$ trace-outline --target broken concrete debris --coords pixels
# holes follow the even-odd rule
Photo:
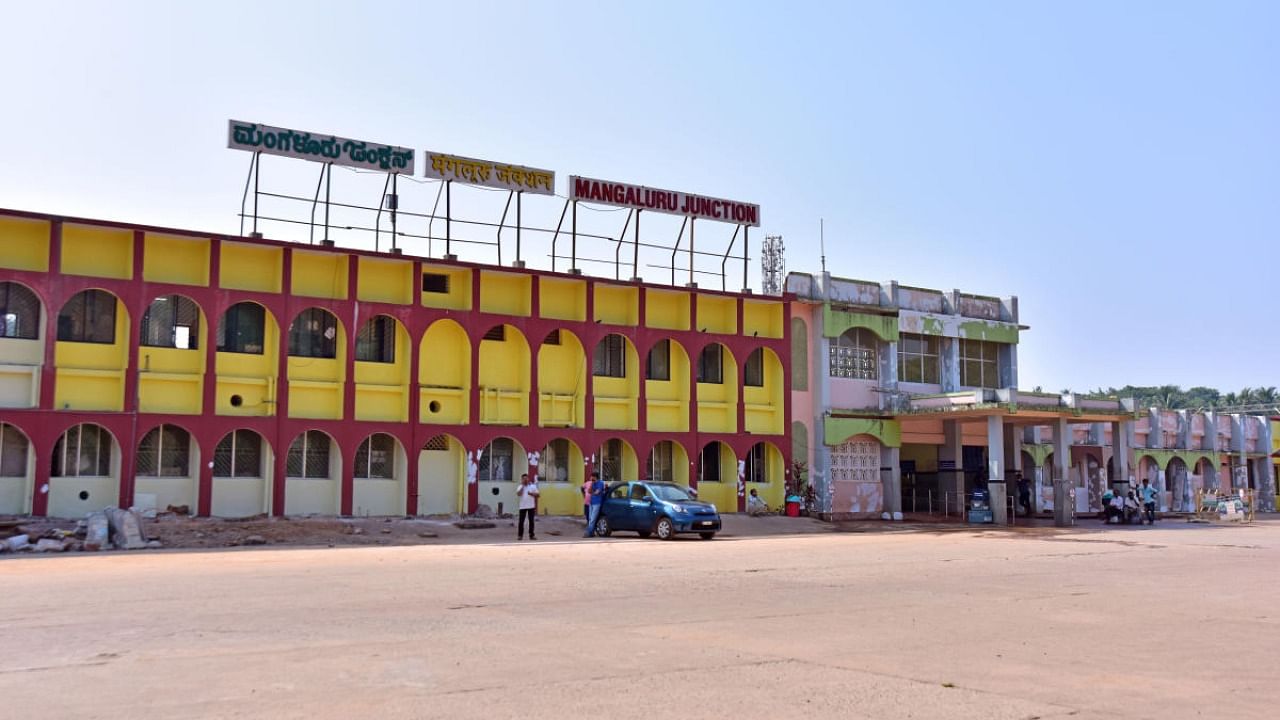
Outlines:
[[[116,508],[108,508],[106,513],[111,529],[111,539],[116,548],[129,550],[144,549],[147,542],[141,532],[142,518],[138,512],[131,510],[123,510]]]

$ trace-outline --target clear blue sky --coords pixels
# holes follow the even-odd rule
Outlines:
[[[552,168],[563,177],[577,173],[760,203],[764,231],[785,236],[791,270],[818,270],[817,219],[825,217],[828,266],[845,276],[1019,297],[1027,332],[1020,349],[1021,386],[1078,389],[1126,384],[1280,385],[1276,364],[1280,211],[1280,2],[1045,2],[726,3],[693,7],[693,3],[221,3],[6,3],[1,11],[0,77],[6,98],[1,118],[0,205],[234,233],[248,155],[225,149],[226,120],[234,118]],[[263,174],[273,188],[304,195],[314,191],[314,166],[278,159]],[[358,191],[376,202],[380,179],[335,172],[335,193]],[[500,214],[502,198],[473,192],[460,207]],[[435,196],[427,185],[410,185],[404,195],[421,211]],[[617,233],[624,215],[597,213],[592,228]],[[560,205],[531,209],[535,221],[554,224]],[[727,230],[698,225],[710,244],[727,242]]]

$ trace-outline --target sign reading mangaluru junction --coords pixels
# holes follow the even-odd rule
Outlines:
[[[760,209],[758,205],[686,193],[576,176],[571,176],[569,184],[570,199],[679,215],[701,219],[707,219],[749,226],[759,226]]]
[[[357,168],[413,175],[415,151],[411,149],[257,124],[230,120],[228,132],[228,148],[334,164]]]

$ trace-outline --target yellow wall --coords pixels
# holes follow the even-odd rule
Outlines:
[[[217,383],[215,403],[216,413],[220,415],[259,416],[274,416],[277,385],[277,375],[280,341],[280,329],[272,313],[265,310],[264,349],[263,354],[250,354],[223,352],[216,353],[215,368]],[[239,396],[243,402],[239,407],[232,405],[232,396]],[[208,342],[215,342],[214,335],[210,333]]]
[[[677,291],[667,291],[648,288],[645,293],[646,301],[646,325],[653,328],[677,330],[689,330],[690,304],[690,293]]]
[[[292,254],[291,292],[295,295],[329,299],[346,299],[348,294],[348,256],[335,253],[312,252],[296,250]]]
[[[192,350],[141,346],[139,350],[139,392],[140,408],[142,412],[185,414],[198,414],[202,413],[204,372],[206,368],[205,343],[213,339],[206,331],[207,322],[202,313],[200,320],[201,328],[199,348]]]
[[[224,288],[275,293],[282,292],[283,249],[279,248],[256,246],[243,243],[222,242],[220,254],[220,286]]]
[[[588,367],[585,353],[580,341],[571,331],[561,329],[559,345],[543,343],[539,350],[538,359],[539,426],[583,427],[585,423],[585,397]]]
[[[66,274],[123,279],[132,279],[133,262],[132,253],[133,231],[67,224],[63,229],[61,261],[61,271]]]
[[[637,326],[639,321],[639,288],[635,286],[615,285],[597,283],[595,287],[594,310],[594,320],[603,323],[628,326]]]
[[[586,282],[579,280],[566,280],[547,277],[541,277],[539,281],[540,316],[547,318],[574,321],[586,321]]]
[[[143,276],[145,280],[153,282],[164,282],[206,287],[209,283],[210,242],[206,239],[147,233],[144,240]]]
[[[448,445],[446,450],[423,450],[418,454],[419,486],[417,511],[419,515],[449,514],[463,511],[466,495],[465,454],[461,444],[454,438],[447,436]]]
[[[85,343],[58,341],[55,348],[56,381],[55,388],[55,409],[122,411],[124,406],[124,380],[128,362],[128,348],[131,329],[129,316],[123,304],[117,299],[114,344]]]
[[[712,333],[737,334],[737,322],[736,299],[732,297],[698,294],[697,299],[697,314],[696,321],[699,329]]]
[[[766,482],[762,483],[747,482],[745,491],[749,494],[751,489],[756,489],[758,494],[771,509],[781,508],[785,500],[785,465],[783,456],[780,450],[771,443],[765,442],[765,476]]]
[[[41,306],[38,339],[0,338],[0,407],[19,408],[37,407],[39,403],[40,372],[44,359],[44,347],[48,309]]]
[[[358,258],[357,299],[364,301],[392,303],[403,305],[413,304],[415,281],[412,261],[385,260],[362,256]]]
[[[746,431],[751,433],[782,434],[784,421],[784,381],[781,363],[776,354],[767,348],[762,350],[764,387],[745,386],[743,390],[744,396],[744,419]]]
[[[408,422],[408,404],[410,392],[410,360],[411,340],[405,327],[397,319],[396,326],[394,363],[355,361],[354,366],[355,384],[355,416],[357,420],[373,420]]]
[[[423,306],[445,309],[464,310],[470,310],[472,306],[472,270],[465,268],[424,264],[422,268],[424,275],[429,274],[445,275],[448,279],[449,288],[447,293],[440,293],[421,291],[420,296]]]
[[[698,432],[737,432],[737,398],[738,378],[737,363],[729,349],[725,347],[722,354],[723,366],[722,383],[697,383],[698,421]]]
[[[448,319],[436,321],[427,329],[420,344],[419,378],[420,390],[421,418],[423,422],[446,424],[465,424],[469,422],[470,402],[471,345],[466,333],[458,323]]]
[[[670,340],[670,381],[646,380],[646,415],[647,429],[654,431],[674,431],[683,432],[688,430],[688,418],[689,388],[691,367],[687,352],[680,343]]]
[[[551,471],[544,466],[539,468],[539,512],[543,514],[566,515],[578,515],[582,513],[583,497],[580,488],[585,478],[583,453],[573,442],[569,440],[569,456],[567,464],[568,476],[567,481],[556,481],[542,473]],[[545,448],[542,454],[545,463]]]
[[[593,376],[594,412],[594,424],[597,429],[638,429],[638,412],[639,382],[644,370],[640,365],[637,351],[629,339],[624,336],[626,349],[625,362],[625,377],[620,378],[612,377]]]
[[[50,226],[50,222],[7,217],[0,219],[0,245],[4,250],[0,254],[0,267],[14,269],[44,272],[48,270]]]
[[[481,271],[480,303],[482,311],[517,316],[529,316],[531,312],[531,292],[532,284],[530,275],[487,271]]]
[[[505,325],[505,341],[481,340],[479,353],[480,422],[485,424],[524,425],[528,423],[528,399],[531,359],[530,348],[522,333],[513,326]]]
[[[731,449],[721,442],[720,449],[721,482],[698,482],[698,499],[713,503],[719,512],[733,513],[737,511],[737,482],[738,476],[737,461]]]
[[[778,302],[743,300],[743,335],[780,339],[784,336],[783,323],[783,304]]]

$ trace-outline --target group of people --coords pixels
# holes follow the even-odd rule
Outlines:
[[[1144,478],[1141,486],[1136,490],[1130,489],[1122,496],[1107,488],[1102,497],[1104,520],[1108,524],[1113,522],[1131,524],[1136,521],[1140,524],[1154,524],[1156,519],[1156,511],[1158,492],[1150,483],[1149,479]]]
[[[525,528],[527,523],[529,540],[536,540],[535,526],[536,520],[537,500],[540,494],[536,480],[526,473],[521,475],[521,482],[516,491],[519,501],[518,505],[519,511],[517,526],[517,541],[523,541],[525,534]],[[593,471],[588,479],[583,484],[581,489],[584,497],[584,517],[588,523],[584,537],[593,537],[606,490],[606,484],[601,480],[599,472]]]

